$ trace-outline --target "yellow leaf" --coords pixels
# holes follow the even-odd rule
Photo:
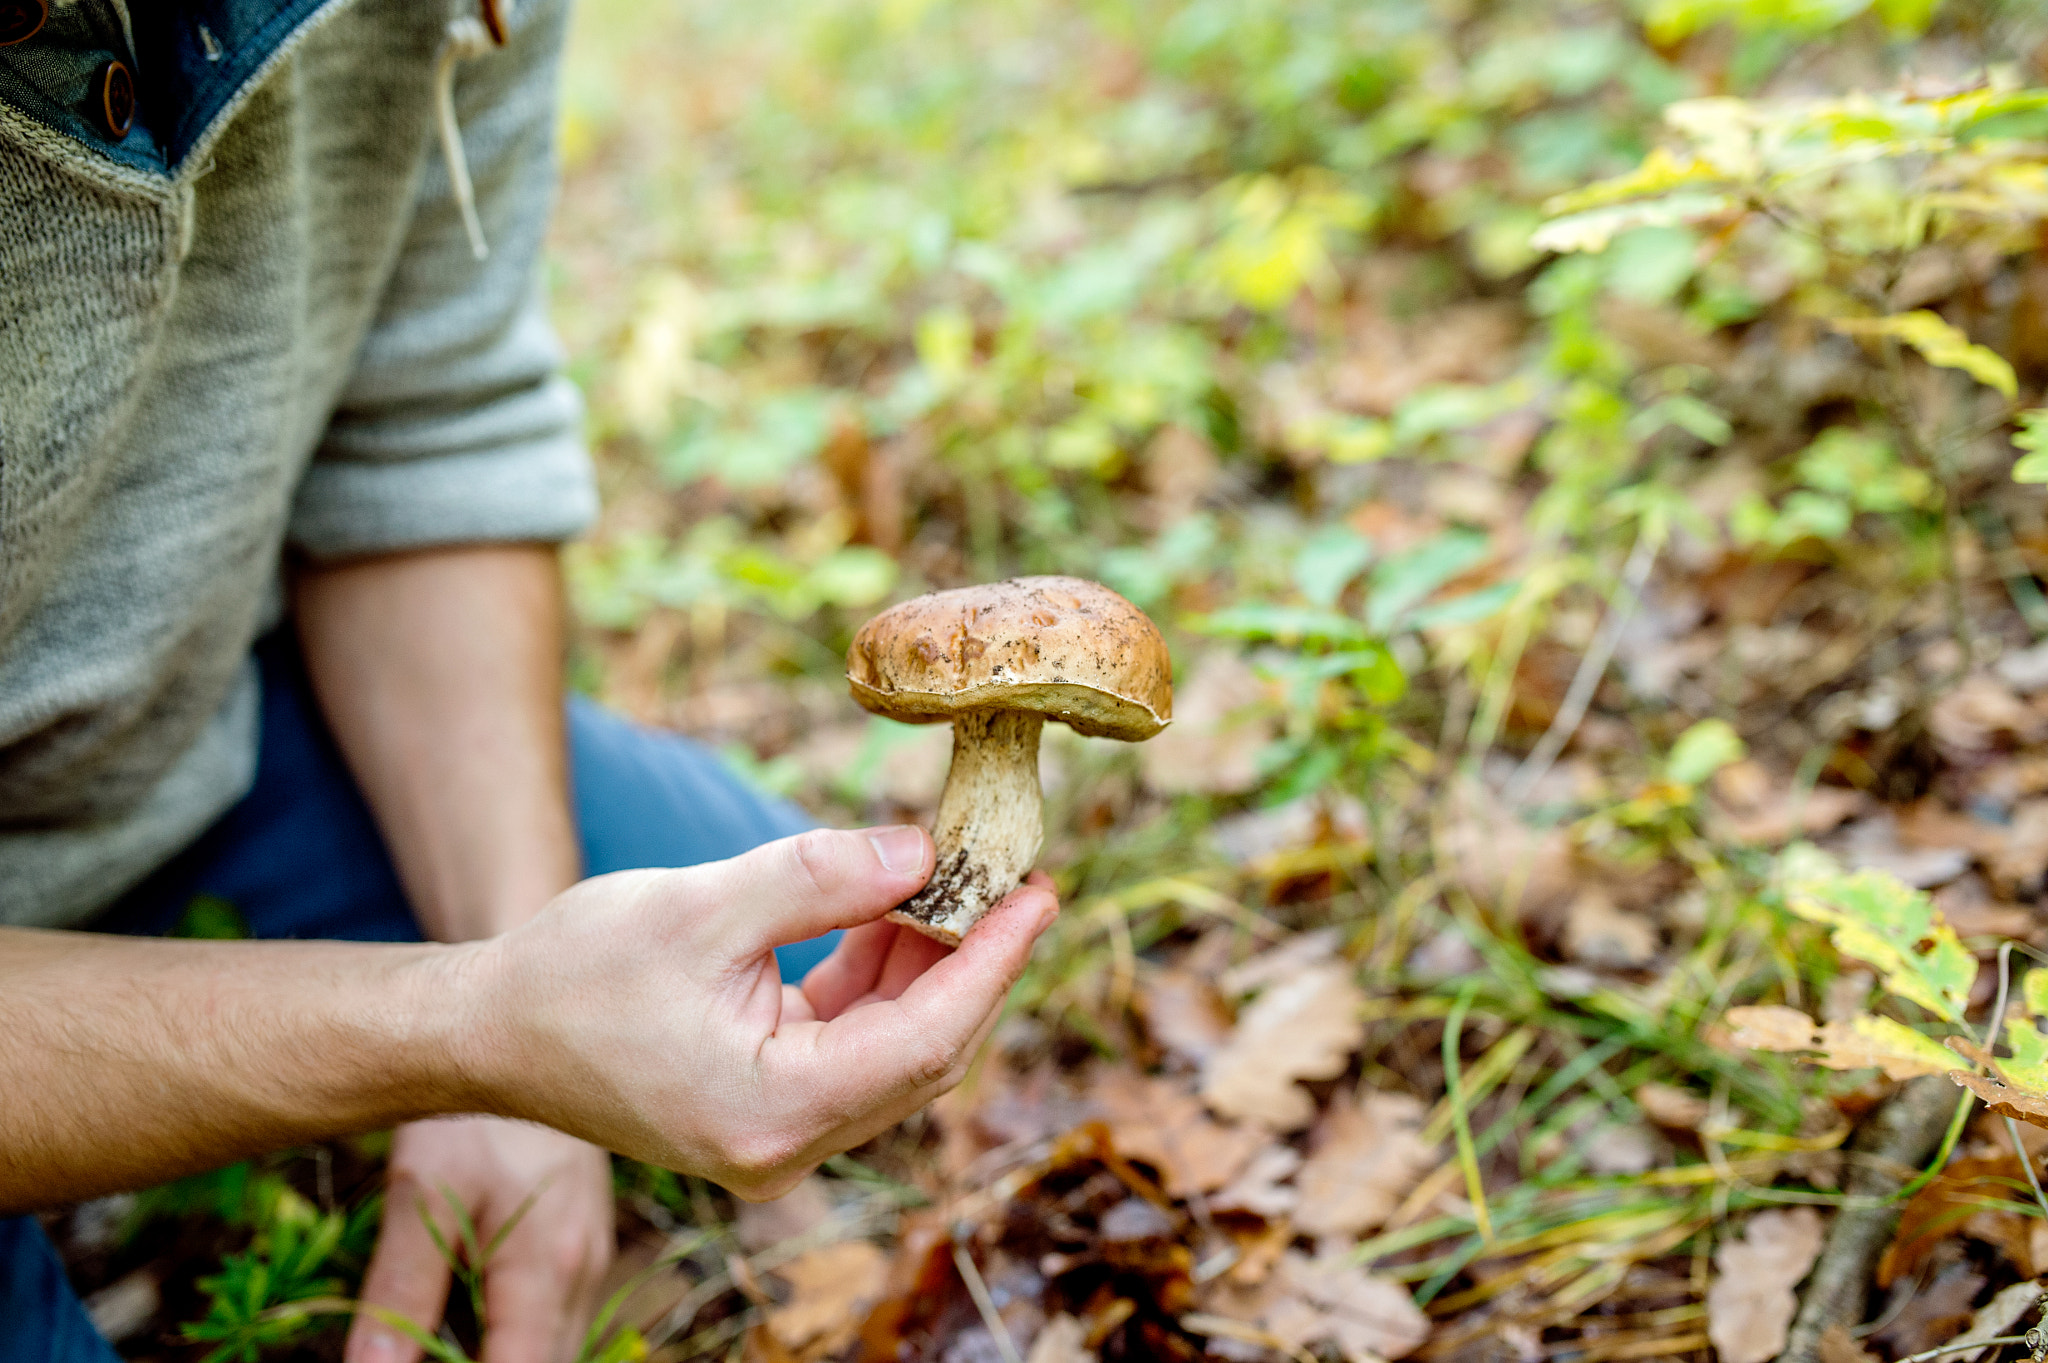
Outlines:
[[[1955,1069],[1954,1057],[1937,1042],[1890,1018],[1866,1015],[1818,1026],[1802,1011],[1784,1006],[1732,1007],[1724,1016],[1734,1029],[1735,1044],[1768,1051],[1817,1051],[1816,1063],[1835,1069],[1879,1068],[1894,1081]]]
[[[2028,1013],[2038,1018],[2048,1017],[2048,969],[2038,968],[2031,971],[2023,978],[2022,994]]]
[[[1844,334],[1866,337],[1891,336],[1909,345],[1931,364],[1960,370],[2009,398],[2016,395],[2016,376],[2010,363],[1990,348],[1970,342],[1965,334],[1932,311],[1918,310],[1877,318],[1837,318],[1830,325]]]
[[[1713,182],[1724,178],[1713,166],[1690,156],[1680,159],[1664,148],[1652,149],[1635,170],[1553,198],[1544,205],[1545,212],[1554,217],[1642,198],[1667,194],[1678,188]]]

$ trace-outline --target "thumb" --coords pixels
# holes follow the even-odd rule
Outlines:
[[[729,939],[751,952],[811,939],[833,929],[854,927],[880,918],[922,887],[932,873],[934,854],[929,836],[919,827],[900,825],[853,831],[814,830],[764,845],[738,857],[678,876],[704,876],[713,883],[690,885],[690,898],[730,924],[735,932]]]

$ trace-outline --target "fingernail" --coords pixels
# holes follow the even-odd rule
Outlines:
[[[362,1331],[353,1342],[347,1353],[347,1363],[388,1363],[399,1356],[400,1342],[397,1336],[385,1329],[373,1327]]]
[[[925,838],[922,830],[913,826],[894,826],[870,831],[868,837],[883,867],[892,873],[911,874],[922,868]]]

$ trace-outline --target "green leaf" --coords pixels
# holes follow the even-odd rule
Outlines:
[[[1830,325],[1847,335],[1874,337],[1889,336],[1906,343],[1936,366],[1958,369],[2009,398],[2015,396],[2017,389],[2016,375],[2010,363],[1991,349],[1971,342],[1964,333],[1933,312],[1923,309],[1877,318],[1837,318]]]
[[[1852,502],[1860,511],[1887,512],[1935,506],[1939,495],[1933,480],[1924,470],[1901,463],[1889,441],[1873,434],[1844,426],[1827,428],[1797,459],[1797,475],[1807,486]]]
[[[1409,610],[1449,581],[1481,562],[1490,550],[1486,535],[1472,530],[1450,530],[1405,552],[1383,559],[1372,571],[1366,613],[1366,626],[1373,635],[1382,635],[1395,628]]]
[[[1330,654],[1301,658],[1285,665],[1284,674],[1292,683],[1317,683],[1333,677],[1348,677],[1374,704],[1387,705],[1400,699],[1407,689],[1407,677],[1390,650],[1383,644],[1374,643],[1362,648],[1353,648]]]
[[[833,550],[806,573],[803,595],[813,599],[802,601],[805,615],[815,603],[846,607],[866,607],[879,602],[894,588],[899,570],[896,560],[879,549],[864,545],[852,545]]]
[[[1687,227],[1673,226],[1641,226],[1618,236],[1605,254],[1608,287],[1619,296],[1639,302],[1664,304],[1676,296],[1696,272],[1700,262],[1698,236]]]
[[[1723,180],[1723,174],[1709,163],[1689,156],[1681,158],[1664,148],[1654,148],[1633,171],[1552,198],[1543,207],[1554,219],[1631,201],[1669,195],[1675,190]]]
[[[973,361],[974,331],[972,319],[958,307],[942,307],[926,313],[916,325],[914,343],[919,359],[941,384],[952,385],[964,377]]]
[[[1873,869],[1846,875],[1833,860],[1808,843],[1789,846],[1779,861],[1787,907],[1798,916],[1832,927],[1831,941],[1838,951],[1877,968],[1890,992],[1919,1005],[1946,1022],[1961,1023],[1976,972],[1976,960],[1941,917],[1931,898],[1887,873]]]
[[[1618,235],[1642,228],[1669,228],[1724,216],[1739,207],[1732,195],[1689,192],[1587,210],[1556,218],[1536,230],[1529,240],[1534,249],[1564,254],[1576,252],[1597,253],[1605,250]]]
[[[2048,1090],[2048,1036],[2044,1036],[2030,1020],[2012,1020],[2006,1028],[2005,1039],[2011,1050],[2011,1057],[2000,1064],[2009,1078],[2036,1090]]]
[[[1506,580],[1478,590],[1419,607],[1407,613],[1401,620],[1402,628],[1409,630],[1422,630],[1475,623],[1491,618],[1509,605],[1521,589],[1521,580]]]
[[[2024,483],[2048,483],[2048,408],[2036,408],[2020,413],[2017,419],[2019,429],[2013,438],[2013,445],[2026,452],[2011,471],[2014,481]]]
[[[1304,596],[1315,606],[1326,609],[1334,608],[1344,589],[1371,561],[1373,550],[1371,541],[1344,524],[1326,526],[1311,535],[1296,557],[1294,565],[1295,583]]]
[[[1740,760],[1747,754],[1746,744],[1726,720],[1708,719],[1694,724],[1681,734],[1673,746],[1666,763],[1667,776],[1674,784],[1696,788],[1723,767]]]
[[[1732,1007],[1724,1014],[1736,1045],[1776,1052],[1815,1051],[1815,1062],[1841,1071],[1877,1067],[1894,1080],[1958,1069],[1957,1056],[1931,1038],[1891,1018],[1866,1014],[1817,1026],[1800,1010],[1781,1005]]]
[[[2023,978],[2022,995],[2027,1012],[2037,1018],[2048,1017],[2048,968],[2034,968]]]
[[[1874,0],[1872,8],[1883,24],[1896,36],[1917,37],[1926,31],[1943,0]]]

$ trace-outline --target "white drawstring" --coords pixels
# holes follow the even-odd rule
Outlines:
[[[453,91],[455,63],[480,57],[492,50],[494,40],[482,20],[467,15],[451,19],[446,28],[446,39],[436,68],[434,91],[437,128],[446,165],[474,258],[482,262],[490,253],[479,218],[455,112]]]

